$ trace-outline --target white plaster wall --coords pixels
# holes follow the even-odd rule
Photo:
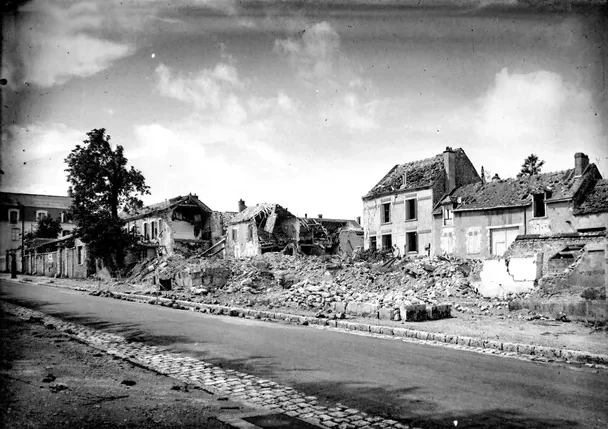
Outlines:
[[[540,277],[539,254],[534,256],[521,258],[511,258],[508,267],[505,259],[496,259],[484,261],[482,270],[480,274],[481,281],[476,283],[475,285],[481,295],[485,297],[495,297],[504,298],[510,293],[523,293],[528,292],[534,287],[535,281]]]

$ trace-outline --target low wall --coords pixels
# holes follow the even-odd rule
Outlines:
[[[542,272],[542,254],[525,257],[513,257],[509,259],[496,259],[483,261],[483,265],[480,275],[480,281],[474,284],[480,294],[485,297],[492,297],[505,298],[510,294],[524,293],[530,291],[541,276]]]
[[[344,313],[353,316],[374,318],[374,319],[416,322],[430,320],[437,320],[451,317],[451,306],[446,304],[442,305],[403,305],[396,307],[381,307],[372,304],[359,302],[333,302],[330,308],[334,313]]]
[[[594,322],[603,322],[608,321],[608,301],[603,300],[597,301],[584,300],[578,301],[531,301],[513,301],[509,303],[509,310],[513,311],[522,309],[526,309],[556,318],[563,315],[567,316],[569,319],[574,320]]]

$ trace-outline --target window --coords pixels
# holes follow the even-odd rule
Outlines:
[[[374,235],[373,237],[370,237],[370,249],[377,249],[377,239]]]
[[[545,195],[544,193],[542,194],[535,194],[534,197],[534,217],[544,217],[546,212],[545,209]]]
[[[254,225],[250,224],[248,226],[248,240],[253,240],[253,226]]]
[[[10,224],[17,224],[19,220],[19,210],[17,209],[9,209],[9,220]]]
[[[147,222],[143,224],[144,234],[144,238],[145,240],[149,240],[150,235],[149,230],[149,225]]]
[[[406,199],[405,202],[405,220],[413,220],[417,219],[417,203],[416,199]]]
[[[44,210],[37,210],[36,213],[36,221],[40,221],[40,220],[45,218],[48,216],[48,212]]]
[[[84,252],[83,251],[83,246],[78,246],[77,249],[77,253],[78,265],[82,265],[83,263]]]
[[[386,235],[382,235],[382,248],[383,250],[392,249],[392,235],[388,234]]]
[[[472,227],[467,229],[466,237],[467,253],[472,254],[480,253],[480,244],[481,242],[480,237],[481,235],[480,228],[476,227]]]
[[[20,229],[18,228],[12,228],[11,231],[11,239],[12,241],[16,241],[20,239]]]
[[[446,225],[453,225],[453,218],[452,207],[450,206],[444,206],[443,209],[443,224]]]
[[[62,232],[62,236],[65,236],[63,237],[70,235],[71,231],[67,230],[63,230]]]
[[[389,223],[391,222],[390,209],[390,203],[384,203],[386,204],[382,204],[382,223]]]
[[[66,212],[62,212],[60,216],[60,222],[63,223],[67,223],[68,221],[67,213]]]
[[[238,232],[236,228],[233,228],[232,231],[232,241],[235,242],[237,241],[238,236]]]
[[[418,241],[417,232],[410,232],[406,233],[406,251],[407,253],[412,252],[418,252]]]
[[[151,239],[153,240],[157,238],[158,232],[157,221],[153,221],[150,223],[151,235]]]

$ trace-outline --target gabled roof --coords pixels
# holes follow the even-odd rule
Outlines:
[[[262,203],[255,206],[245,208],[244,210],[234,215],[229,223],[230,224],[235,224],[244,222],[249,221],[262,214],[268,216],[274,213],[285,216],[290,217],[296,217],[278,204],[270,203]]]
[[[26,207],[49,208],[68,210],[72,202],[72,198],[65,196],[46,195],[36,194],[8,193],[0,192],[0,205],[7,206],[14,206],[16,207],[20,204]]]
[[[533,202],[533,194],[546,192],[550,192],[550,197],[546,199],[547,203],[572,199],[582,181],[582,176],[574,176],[574,169],[539,174],[533,176],[493,181],[486,183],[475,183],[463,186],[454,190],[450,197],[458,202],[455,211],[480,210],[496,208],[517,207],[527,206]]]
[[[592,190],[585,196],[581,204],[580,204],[574,208],[574,215],[582,215],[602,213],[608,212],[608,179],[599,179],[596,183]]]
[[[430,158],[410,162],[394,166],[363,198],[365,199],[378,196],[400,190],[410,190],[424,188],[432,186],[437,180],[443,177],[445,173],[443,159],[443,155],[440,154]],[[406,179],[404,185],[403,180],[404,174]],[[460,148],[454,151],[463,151]]]
[[[202,210],[206,212],[213,212],[210,208],[200,201],[196,195],[190,195],[184,196],[180,196],[166,200],[163,202],[146,206],[134,213],[130,213],[122,212],[119,216],[126,220],[133,220],[142,218],[157,213],[172,209],[182,204],[193,204],[197,206]]]

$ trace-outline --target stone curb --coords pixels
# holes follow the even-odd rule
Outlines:
[[[567,363],[575,363],[593,365],[608,365],[608,355],[595,354],[572,350],[526,344],[503,342],[474,337],[460,336],[453,334],[434,333],[405,328],[375,325],[323,318],[319,318],[267,311],[193,302],[119,292],[110,292],[114,298],[137,302],[153,304],[158,302],[180,306],[192,310],[217,315],[226,315],[234,317],[250,317],[258,319],[274,320],[302,325],[317,325],[332,328],[386,335],[440,343],[485,349],[496,352],[503,352],[518,356],[554,360],[560,360]],[[59,286],[51,284],[43,286],[61,287],[86,292],[90,291],[68,286]],[[35,283],[26,282],[30,284],[39,284]]]

